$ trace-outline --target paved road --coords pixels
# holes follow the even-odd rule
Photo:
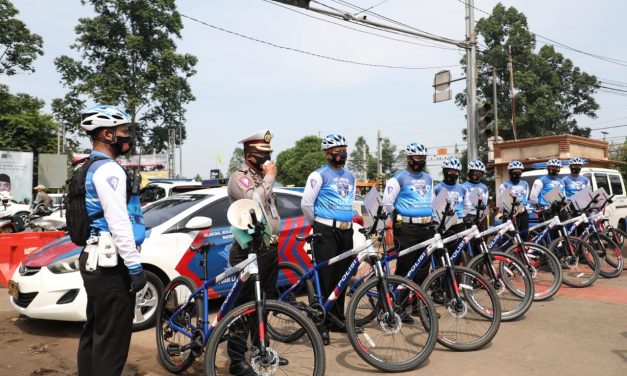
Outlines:
[[[627,375],[627,272],[619,278],[610,280],[601,278],[594,286],[584,289],[574,289],[564,286],[552,301],[535,303],[525,317],[519,321],[502,324],[499,332],[490,345],[480,351],[463,353],[455,353],[438,345],[430,358],[419,370],[406,374],[435,375],[587,375]],[[9,307],[6,289],[0,289],[0,359],[0,375],[72,375],[75,369],[74,356],[81,324],[34,320],[18,317]],[[356,356],[346,338],[339,334],[332,334],[332,344],[327,347],[327,375],[366,375],[379,373]],[[131,352],[124,375],[167,375],[157,362],[153,329],[133,335]],[[198,363],[185,374],[201,374],[202,369]],[[40,362],[48,362],[50,367],[41,366]]]

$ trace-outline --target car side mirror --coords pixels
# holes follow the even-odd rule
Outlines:
[[[198,216],[192,218],[186,223],[185,228],[189,230],[202,230],[210,228],[212,225],[212,219],[207,217],[202,216]]]

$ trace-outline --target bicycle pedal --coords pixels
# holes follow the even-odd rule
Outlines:
[[[180,356],[181,352],[181,348],[180,345],[172,343],[171,343],[167,345],[167,352],[169,356]]]

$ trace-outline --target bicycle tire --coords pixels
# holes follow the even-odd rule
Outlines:
[[[600,275],[606,278],[616,278],[622,273],[624,265],[624,260],[618,245],[607,235],[600,233],[593,233],[588,234],[584,239],[584,242],[592,246],[599,257],[600,267]]]
[[[453,267],[455,278],[462,294],[463,303],[459,304],[444,291],[441,302],[434,301],[436,312],[440,315],[438,321],[439,330],[437,342],[450,349],[458,351],[468,351],[480,349],[489,343],[497,333],[501,323],[501,309],[498,297],[493,287],[476,271],[462,267]],[[437,292],[442,292],[441,285],[450,276],[448,268],[440,268],[431,273],[423,283],[424,290],[433,296]],[[458,332],[464,329],[471,330],[479,327],[481,322],[486,322],[485,329],[479,329],[474,333],[462,334]],[[479,294],[474,290],[483,291],[481,303],[477,299]]]
[[[352,296],[346,311],[346,324],[349,341],[359,356],[370,365],[384,372],[403,372],[415,369],[427,359],[432,352],[436,344],[438,325],[434,306],[423,290],[414,282],[400,276],[387,276],[387,283],[389,294],[395,311],[394,317],[389,317],[381,305],[380,291],[381,278],[365,280]],[[362,326],[357,324],[361,315],[360,301],[364,296],[367,300],[364,310],[366,315],[370,315],[373,294],[377,294],[376,315],[375,319]],[[421,320],[410,318],[410,314],[406,312],[407,309],[421,311],[421,316],[428,318],[426,326]],[[397,358],[404,354],[408,354],[410,358],[397,361],[387,358],[392,356]],[[402,341],[407,345],[397,349],[392,349],[389,347]],[[385,344],[375,344],[375,340],[381,339]],[[374,353],[381,348],[382,353]],[[361,327],[358,334],[357,326]]]
[[[553,254],[557,256],[563,271],[563,275],[562,282],[570,287],[579,288],[587,287],[591,285],[597,280],[600,273],[600,263],[599,258],[595,250],[591,246],[580,239],[569,235],[568,240],[573,247],[574,251],[574,256],[563,248],[564,241],[564,237],[560,237],[554,240],[551,244],[550,249]]]
[[[501,321],[512,321],[517,319],[524,315],[529,309],[533,303],[534,291],[534,285],[529,272],[523,263],[513,256],[502,252],[491,252],[486,260],[486,255],[477,255],[468,263],[468,268],[477,271],[487,280],[491,283],[497,293],[501,307]],[[496,280],[490,278],[490,273],[487,268],[493,266],[497,273]]]
[[[547,248],[539,244],[528,242],[522,243],[525,249],[526,258],[519,253],[523,250],[516,244],[507,249],[504,253],[512,254],[525,264],[532,278],[534,285],[534,301],[543,301],[552,298],[559,290],[562,284],[563,274],[558,258]]]
[[[608,228],[603,232],[608,236],[618,245],[621,252],[621,256],[624,260],[627,256],[627,233],[623,230],[616,228]],[[623,270],[625,269],[625,265],[623,265]]]
[[[277,283],[280,284],[282,276],[285,278],[289,278],[290,283],[296,283],[306,272],[299,266],[290,262],[280,262],[279,265],[278,279]],[[274,328],[271,324],[267,324],[267,329],[272,338],[284,342],[292,342],[297,340],[304,335],[304,331],[300,329],[293,332],[287,333],[283,332],[277,328]],[[304,288],[306,292],[307,305],[311,305],[314,301],[315,295],[314,289],[312,281],[309,279],[304,282]],[[280,301],[298,308],[297,298],[294,294],[290,294]],[[278,298],[287,289],[280,286],[277,286]]]
[[[279,312],[281,316],[290,318],[294,324],[300,326],[304,332],[298,343],[287,343],[286,346],[295,346],[299,348],[285,350],[282,342],[266,337],[269,357],[266,369],[262,370],[261,360],[252,355],[256,346],[253,341],[249,341],[250,337],[248,332],[241,338],[239,329],[243,326],[257,328],[257,311],[255,302],[250,302],[237,307],[227,314],[217,325],[211,335],[205,351],[204,366],[204,373],[208,376],[226,375],[230,374],[230,361],[229,356],[241,358],[245,362],[259,374],[310,374],[316,376],[322,376],[325,372],[325,352],[320,334],[312,322],[296,309],[283,302],[268,299],[265,303],[266,317],[271,320],[272,312]],[[242,348],[245,354],[238,354],[235,346],[230,347],[229,341],[235,341],[239,339],[246,344]],[[281,366],[278,362],[281,356],[285,356],[289,364]],[[307,361],[305,357],[313,352],[313,359]],[[220,344],[226,346],[226,348],[220,348]]]
[[[187,305],[188,299],[197,288],[193,280],[185,276],[178,276],[167,285],[159,302],[156,319],[156,338],[159,362],[164,368],[173,373],[179,373],[190,367],[197,355],[195,349],[191,348],[181,351],[181,347],[190,346],[194,340],[199,341],[198,337],[194,338],[193,334],[200,328],[203,315],[202,300],[197,296]],[[169,323],[173,313],[181,309],[176,319],[177,324],[185,329],[189,337],[173,329]],[[196,349],[202,351],[204,343],[196,343]]]

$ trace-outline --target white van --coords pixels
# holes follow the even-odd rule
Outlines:
[[[609,195],[615,195],[613,199],[613,203],[607,207],[605,212],[609,216],[611,224],[627,231],[627,224],[626,220],[627,214],[627,197],[625,189],[625,184],[619,171],[610,169],[593,167],[583,167],[580,174],[588,178],[592,185],[593,190],[604,188]],[[547,174],[547,169],[538,169],[540,170],[527,171],[523,172],[521,178],[528,182],[530,190],[537,178]],[[559,177],[562,178],[571,173],[569,167],[562,167],[560,171]]]

